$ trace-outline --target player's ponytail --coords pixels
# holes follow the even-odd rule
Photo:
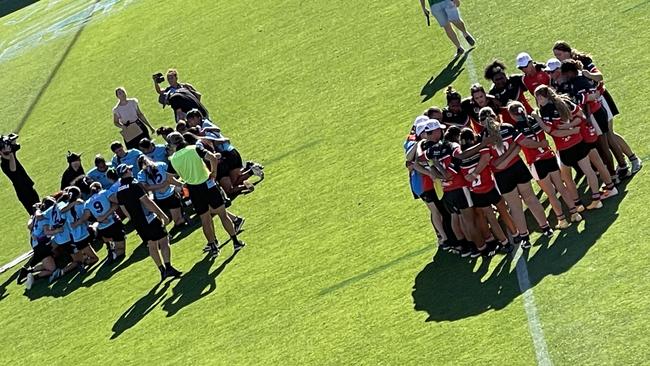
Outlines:
[[[504,150],[504,145],[502,137],[500,132],[501,128],[501,125],[497,118],[497,117],[493,110],[489,107],[485,107],[480,110],[479,115],[479,119],[481,123],[486,129],[489,136],[493,136],[496,138],[495,145],[499,151]]]
[[[535,93],[534,91],[535,96],[540,96],[545,98],[552,102],[558,111],[563,122],[569,123],[571,116],[571,112],[566,104],[569,100],[567,96],[557,94],[554,90],[546,85],[541,85],[536,88]]]

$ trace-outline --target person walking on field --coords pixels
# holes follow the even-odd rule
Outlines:
[[[450,40],[457,47],[456,57],[462,55],[465,51],[461,45],[455,30],[452,28],[452,24],[459,30],[461,31],[464,37],[470,46],[474,46],[476,42],[472,35],[467,30],[464,22],[461,18],[458,8],[460,5],[460,0],[428,0],[430,11],[425,4],[425,0],[420,0],[421,6],[428,23],[430,14],[434,16],[439,24],[445,31]]]

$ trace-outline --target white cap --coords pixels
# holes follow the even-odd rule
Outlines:
[[[424,115],[417,116],[413,123],[413,125],[414,127],[418,125],[418,124],[425,123],[429,121],[429,117],[428,117]]]
[[[544,71],[552,72],[560,68],[561,68],[562,64],[563,63],[556,58],[552,58],[548,60],[546,64],[547,65]]]
[[[438,120],[434,119],[430,119],[424,115],[425,121],[424,118],[421,122],[416,125],[416,136],[420,136],[423,132],[432,131],[439,129],[445,128],[445,125],[441,124]]]
[[[519,68],[526,67],[529,63],[533,61],[532,57],[527,53],[526,52],[522,52],[517,55],[516,59],[517,67]]]

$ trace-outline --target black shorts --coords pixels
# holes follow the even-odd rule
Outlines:
[[[168,234],[161,220],[156,218],[150,222],[145,224],[140,227],[136,227],[136,231],[140,237],[145,243],[149,241],[157,241],[165,238]]]
[[[166,198],[162,199],[154,199],[154,201],[162,210],[166,212],[173,209],[180,209],[181,207],[181,203],[179,195],[175,192],[172,195]]]
[[[216,209],[225,204],[218,185],[208,189],[207,182],[201,183],[203,184],[195,185],[187,184],[187,186],[191,200],[197,215],[201,215],[209,211],[210,208]]]
[[[419,197],[421,199],[426,203],[432,203],[438,202],[440,201],[437,196],[435,189],[431,189],[422,193]]]
[[[225,177],[229,177],[231,171],[235,169],[239,169],[243,168],[243,162],[241,157],[237,150],[233,149],[232,151],[228,151],[220,152],[222,157],[219,161],[217,168],[217,181]]]
[[[473,202],[468,188],[465,187],[449,191],[444,192],[442,200],[445,206],[450,213],[460,214],[461,210],[469,208],[473,206]]]
[[[516,188],[518,184],[523,184],[531,181],[532,177],[528,168],[522,160],[518,160],[517,162],[505,170],[498,172],[494,172],[495,180],[500,192],[504,194],[511,192]]]
[[[601,107],[601,108],[597,110],[598,111],[592,113],[592,116],[597,124],[599,129],[601,130],[602,134],[605,134],[609,132],[609,117],[607,112],[605,108]]]
[[[108,227],[103,229],[99,229],[97,236],[100,238],[104,238],[109,239],[116,242],[120,242],[125,240],[125,231],[124,226],[121,221],[115,221],[112,225]]]
[[[91,242],[93,238],[89,235],[88,237],[78,242],[73,242],[71,246],[73,247],[75,253],[82,250],[90,245]]]
[[[559,167],[556,156],[548,159],[539,160],[533,163],[530,167],[531,174],[535,180],[542,180],[546,178],[551,172],[559,171]]]
[[[495,205],[501,201],[502,197],[497,188],[493,188],[492,190],[486,193],[478,193],[472,192],[471,195],[475,207],[483,208],[486,207],[490,207],[491,205]]]
[[[52,247],[48,244],[40,244],[33,248],[33,256],[32,260],[35,264],[40,262],[44,259],[48,257],[53,256]]]
[[[605,103],[603,103],[603,107],[605,107],[607,111],[608,111],[612,118],[620,113],[610,93],[609,94],[609,90],[605,89],[604,93],[602,95],[605,101]]]
[[[564,166],[572,167],[578,169],[579,167],[578,162],[588,156],[589,151],[585,143],[581,142],[567,149],[559,151],[560,160]]]

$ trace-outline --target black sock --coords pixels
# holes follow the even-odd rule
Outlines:
[[[237,237],[237,235],[233,235],[231,236],[231,240],[232,240],[234,245],[239,245],[240,243]]]
[[[164,268],[169,269],[171,268],[171,263],[169,262],[165,262],[164,264]]]
[[[161,265],[157,268],[159,268],[160,272],[165,272],[165,266]]]
[[[634,154],[633,154],[629,157],[627,158],[631,161],[637,160],[639,158]]]

